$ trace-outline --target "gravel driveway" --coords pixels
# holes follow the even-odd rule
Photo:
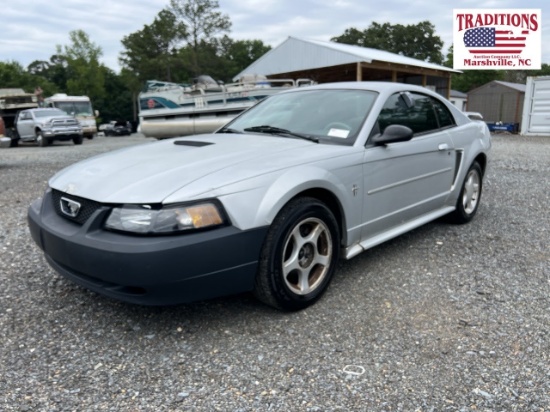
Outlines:
[[[0,150],[0,411],[550,411],[550,184],[550,139],[500,135],[493,138],[492,158],[478,215],[472,223],[459,227],[436,221],[340,264],[340,270],[324,298],[311,308],[297,313],[279,313],[245,295],[177,307],[137,307],[106,299],[66,281],[51,270],[27,230],[26,211],[30,201],[42,194],[48,178],[64,166],[107,150],[151,141],[135,134],[130,137],[97,138],[78,146],[59,142],[45,149],[30,145]]]

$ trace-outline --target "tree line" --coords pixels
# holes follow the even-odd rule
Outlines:
[[[48,61],[35,60],[25,68],[17,62],[0,62],[0,88],[15,87],[30,91],[39,85],[46,96],[58,93],[89,96],[104,121],[120,118],[135,120],[137,95],[147,80],[157,80],[181,83],[187,83],[200,74],[208,74],[215,78],[228,82],[236,75],[272,48],[259,40],[236,40],[229,37],[231,22],[229,16],[220,11],[219,4],[216,0],[171,0],[169,6],[159,12],[151,23],[121,39],[123,49],[119,57],[121,72],[116,73],[99,61],[103,55],[101,47],[94,43],[83,30],[70,31],[68,45],[57,45],[54,53]],[[416,24],[406,25],[374,22],[363,30],[351,27],[342,34],[331,39],[336,42],[378,49],[434,63],[452,67],[452,47],[443,55],[443,41],[436,35],[434,26],[428,20]],[[550,66],[544,63],[541,71],[520,71],[470,70],[452,77],[452,88],[463,92],[467,92],[492,80],[500,80],[523,83],[528,75],[550,75]]]

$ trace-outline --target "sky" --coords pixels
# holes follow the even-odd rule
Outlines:
[[[451,2],[432,0],[385,0],[381,1],[349,0],[219,0],[219,11],[228,15],[232,23],[231,32],[227,35],[236,40],[260,40],[275,48],[290,36],[306,39],[328,41],[333,37],[341,35],[348,28],[366,29],[372,22],[409,25],[428,20],[435,26],[435,34],[444,41],[443,53],[446,54],[452,44],[453,32],[453,9],[542,9],[542,63],[550,63],[550,8],[548,0],[455,0]],[[153,22],[158,13],[169,5],[169,0],[29,0],[25,2],[5,1],[1,3],[2,30],[0,36],[0,61],[5,62],[15,61],[26,67],[35,60],[49,60],[56,51],[56,45],[70,45],[69,32],[75,30],[84,30],[92,42],[101,47],[103,54],[101,62],[116,72],[120,71],[118,57],[123,48],[121,41],[123,37],[142,29]]]

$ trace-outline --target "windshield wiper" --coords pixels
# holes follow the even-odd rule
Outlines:
[[[263,125],[261,126],[257,126],[246,128],[245,127],[244,131],[251,132],[255,132],[272,134],[279,135],[287,135],[300,138],[317,143],[319,143],[319,139],[315,137],[307,135],[296,133],[286,129],[271,126],[267,125]]]
[[[234,129],[225,127],[221,129],[216,133],[242,133],[241,131]]]

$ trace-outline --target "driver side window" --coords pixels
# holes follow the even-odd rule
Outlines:
[[[396,93],[389,98],[384,105],[377,120],[377,125],[379,129],[378,133],[383,133],[386,127],[393,125],[402,125],[411,128],[415,135],[432,131],[439,128],[437,116],[433,106],[431,98],[428,96],[416,93],[409,93],[410,99],[409,105],[402,93]]]

